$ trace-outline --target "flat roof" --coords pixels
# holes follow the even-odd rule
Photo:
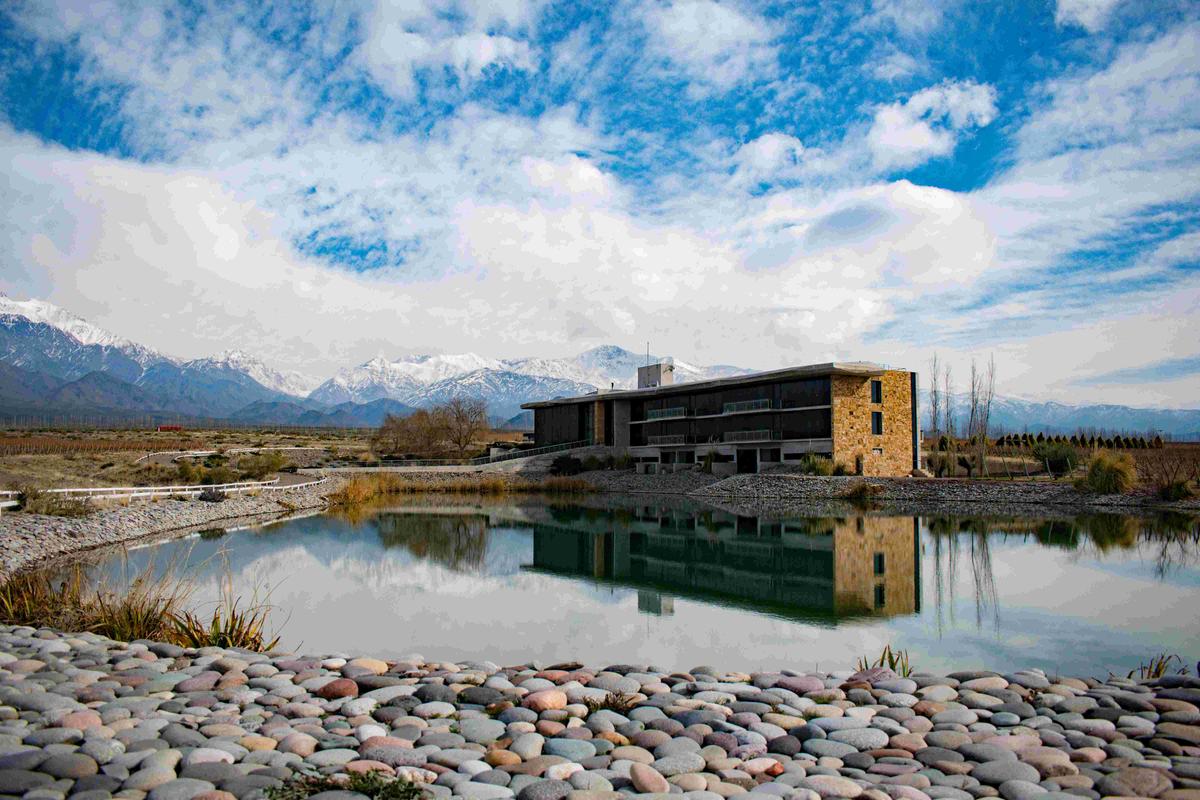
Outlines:
[[[667,395],[760,382],[835,375],[869,377],[881,375],[889,369],[881,365],[869,362],[830,362],[819,364],[790,367],[775,370],[641,389],[628,389],[601,391],[585,395],[559,398],[522,404],[521,409],[545,408],[565,404],[591,402],[601,399],[634,399]]]

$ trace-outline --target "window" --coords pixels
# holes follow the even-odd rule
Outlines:
[[[885,554],[881,552],[874,554],[874,574],[878,576],[885,574]]]
[[[882,382],[879,380],[871,380],[871,403],[882,403]]]
[[[883,584],[877,584],[874,588],[874,602],[875,608],[880,609],[884,607],[886,602],[885,593],[885,589]]]
[[[871,427],[873,435],[883,435],[883,416],[882,412],[872,412],[871,417]]]

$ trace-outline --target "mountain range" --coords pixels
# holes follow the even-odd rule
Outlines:
[[[630,388],[647,357],[612,345],[598,346],[572,357],[495,359],[469,353],[378,358],[344,369],[323,382],[300,373],[275,370],[243,351],[228,351],[209,358],[182,360],[114,335],[64,309],[40,300],[17,301],[0,294],[0,422],[40,421],[52,423],[83,419],[112,423],[138,421],[291,425],[302,426],[375,427],[389,414],[403,415],[457,397],[485,400],[494,422],[516,428],[532,428],[531,414],[519,410],[524,402],[586,393],[601,388]],[[1200,438],[1200,410],[1141,409],[1118,405],[1074,405],[997,396],[991,419],[995,430],[1070,433],[1082,428],[1162,433],[1181,438]],[[682,382],[745,374],[753,370],[728,365],[702,366],[675,360],[675,380]],[[965,405],[965,398],[955,398],[956,410]]]

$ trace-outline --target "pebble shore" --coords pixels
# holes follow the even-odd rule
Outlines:
[[[233,495],[218,503],[189,499],[164,498],[153,502],[138,501],[129,505],[104,508],[84,517],[70,518],[20,513],[0,514],[0,583],[20,570],[43,565],[54,559],[92,549],[170,533],[182,533],[229,521],[280,515],[325,506],[324,497],[336,488],[336,478],[317,485],[252,494]]]
[[[886,669],[823,674],[731,673],[707,665],[676,673],[641,664],[591,669],[578,664],[501,666],[488,662],[432,663],[415,655],[396,662],[334,655],[259,654],[214,648],[195,650],[154,642],[117,643],[91,634],[71,635],[25,627],[0,627],[0,798],[103,800],[110,797],[157,800],[259,798],[291,776],[377,771],[419,783],[430,800],[614,800],[679,796],[688,800],[820,800],[828,797],[873,800],[1071,800],[1112,797],[1200,800],[1200,679],[1173,675],[1152,681],[1075,679],[1028,671],[1004,675],[985,671],[901,677]],[[352,800],[363,796],[336,790],[316,795],[324,800]]]

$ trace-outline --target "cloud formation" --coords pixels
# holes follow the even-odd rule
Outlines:
[[[1089,385],[1089,396],[1124,402],[1193,403],[1200,385],[1196,375],[1136,372],[1139,363],[1196,357],[1198,196],[1200,192],[1199,23],[1183,13],[1122,31],[1112,8],[1103,15],[1105,43],[1082,55],[1068,44],[1089,31],[1060,7],[1011,37],[1036,36],[1044,58],[1017,67],[963,54],[984,35],[960,7],[879,3],[852,19],[803,7],[692,0],[588,9],[536,2],[361,2],[258,13],[252,5],[216,3],[191,10],[98,0],[90,4],[21,3],[5,9],[3,87],[0,290],[59,302],[122,335],[189,357],[237,346],[280,366],[321,374],[383,353],[474,350],[490,356],[559,355],[599,343],[642,344],[692,360],[763,367],[836,358],[869,358],[920,368],[935,347],[961,368],[972,354],[997,353],[1004,391],[1077,400],[1081,380],[1116,372],[1145,380]]]

